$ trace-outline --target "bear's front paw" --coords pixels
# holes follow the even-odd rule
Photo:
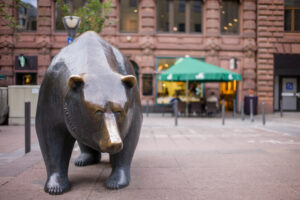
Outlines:
[[[99,155],[94,155],[85,153],[81,153],[77,159],[76,159],[74,163],[76,167],[77,166],[80,167],[90,165],[99,163],[100,157]]]
[[[70,185],[68,180],[67,178],[63,178],[58,174],[60,173],[53,173],[48,179],[46,183],[44,188],[45,192],[46,192],[52,195],[58,195],[63,193],[70,189]]]
[[[120,189],[125,187],[129,185],[130,180],[130,176],[129,169],[117,168],[115,169],[114,169],[109,177],[106,181],[106,187],[109,189]]]

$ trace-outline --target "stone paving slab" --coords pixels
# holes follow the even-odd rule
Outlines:
[[[300,200],[300,138],[298,134],[294,134],[298,125],[299,114],[291,114],[288,118],[282,119],[276,115],[269,116],[267,126],[261,126],[258,115],[253,123],[246,121],[227,119],[225,126],[222,126],[220,118],[179,118],[179,126],[175,128],[173,119],[167,116],[153,115],[144,118],[144,123],[140,139],[132,165],[132,178],[130,186],[119,191],[105,189],[104,182],[111,172],[108,155],[103,153],[103,161],[99,164],[86,167],[75,167],[73,163],[79,152],[78,145],[74,148],[69,169],[69,178],[72,186],[71,191],[59,196],[51,196],[43,191],[44,184],[46,177],[46,170],[36,140],[33,135],[33,151],[25,156],[22,152],[20,127],[6,127],[5,132],[1,126],[0,139],[0,199],[8,200],[13,199],[86,199],[90,200],[97,199],[144,199],[149,200],[172,199],[226,199],[230,200],[241,199],[254,199],[269,200],[283,199]],[[13,131],[15,139],[11,136],[7,138],[7,131]],[[8,148],[4,140],[8,139],[12,147]]]

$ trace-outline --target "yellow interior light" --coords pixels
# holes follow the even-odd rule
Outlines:
[[[238,19],[235,18],[233,21],[236,22],[238,22]]]
[[[226,26],[225,25],[224,30],[228,30],[228,27]]]
[[[228,26],[232,26],[233,24],[232,23],[228,23]]]

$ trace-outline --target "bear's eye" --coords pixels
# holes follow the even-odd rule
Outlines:
[[[122,112],[121,111],[118,111],[114,112],[116,116],[121,116]]]
[[[98,110],[94,113],[97,115],[102,115],[103,113],[103,111],[99,110]]]

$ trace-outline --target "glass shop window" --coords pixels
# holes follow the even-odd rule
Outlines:
[[[285,0],[284,20],[284,28],[285,32],[299,32],[300,30],[300,1],[298,0]]]
[[[36,85],[37,83],[37,74],[35,73],[16,73],[16,85]]]
[[[55,18],[55,30],[58,31],[65,31],[64,24],[63,26],[63,21],[62,19],[65,15],[61,8],[59,7],[57,1],[55,4],[55,14],[54,12]],[[86,1],[87,0],[64,0],[64,3],[69,3],[71,8],[73,11],[81,7],[83,7]]]
[[[238,1],[236,0],[223,0],[220,4],[220,9],[221,23],[221,27],[220,27],[222,35],[223,34],[239,34],[239,7],[240,5]]]
[[[151,74],[143,74],[142,77],[142,92],[143,96],[152,96],[153,94],[153,75]]]
[[[139,13],[138,4],[138,0],[120,0],[119,6],[120,10],[120,16],[119,14],[120,24],[120,32],[129,33],[134,33],[138,32],[138,11]]]
[[[190,33],[194,32],[199,33],[203,32],[202,31],[202,0],[157,0],[157,32]]]
[[[204,89],[204,84],[199,82],[189,82],[188,89],[188,98],[186,95],[186,82],[177,81],[179,82],[171,81],[161,81],[157,79],[157,88],[156,93],[157,91],[157,96],[156,100],[157,104],[169,104],[172,98],[176,96],[183,102],[187,101],[187,97],[190,103],[191,102],[199,102],[202,97],[203,99]],[[168,69],[172,67],[180,57],[176,58],[158,58],[157,72],[161,73]],[[202,60],[204,59],[198,58],[194,58],[197,59]]]
[[[18,5],[17,8],[17,21],[19,26],[19,30],[22,31],[36,31],[37,29],[37,0],[21,0]]]

